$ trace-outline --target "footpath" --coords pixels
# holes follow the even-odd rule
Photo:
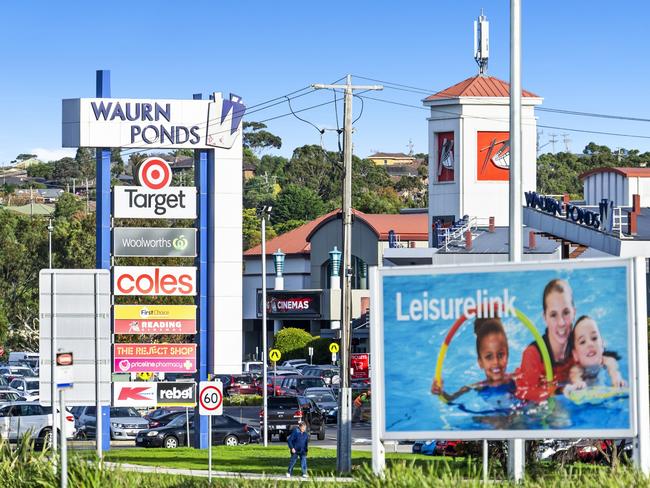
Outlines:
[[[218,471],[213,470],[211,475],[215,478],[226,478],[259,480],[296,481],[308,481],[339,483],[355,482],[354,478],[348,477],[318,477],[301,478],[299,472],[290,478],[288,478],[284,475],[279,475]],[[171,468],[166,468],[155,466],[149,466],[108,462],[104,462],[105,466],[112,468],[119,468],[123,470],[145,473],[150,473],[202,477],[208,478],[208,470],[202,470]]]

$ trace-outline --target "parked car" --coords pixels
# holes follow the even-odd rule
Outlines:
[[[26,366],[20,366],[9,365],[0,367],[0,375],[4,376],[9,383],[14,379],[18,377],[31,377],[35,376],[33,370]]]
[[[270,441],[274,434],[278,434],[280,441],[285,441],[288,435],[300,420],[305,421],[307,425],[307,431],[312,435],[317,435],[318,440],[324,440],[325,436],[325,418],[323,413],[316,405],[313,401],[303,396],[277,396],[275,397],[269,397],[267,407],[268,417],[267,428]],[[260,432],[263,432],[265,419],[263,409],[260,412]]]
[[[143,430],[136,437],[136,445],[140,447],[157,447],[174,448],[188,445],[186,416],[180,415],[164,426]],[[212,416],[212,443],[233,446],[254,442],[259,442],[259,435],[246,424],[242,423],[227,415]],[[194,420],[191,416],[189,426],[190,437],[194,436]]]
[[[285,394],[302,395],[307,388],[325,388],[327,385],[323,379],[318,377],[292,376],[288,376],[283,378],[280,386],[281,390],[281,394]]]
[[[412,453],[417,454],[429,455],[431,456],[436,455],[436,441],[432,440],[428,441],[417,441],[413,444],[412,449]]]
[[[116,440],[128,440],[135,439],[139,431],[149,428],[148,421],[141,416],[133,407],[110,407],[110,438]],[[77,420],[77,426],[80,431],[80,437],[94,438],[96,434],[96,415],[95,406],[84,406]]]
[[[293,359],[291,360],[286,360],[280,365],[283,367],[294,367],[297,365],[308,364],[308,362],[304,359]]]
[[[340,380],[340,371],[338,367],[330,366],[311,366],[303,370],[303,375],[311,377],[319,377],[323,379],[326,384],[330,385],[334,384],[338,384]]]
[[[242,372],[252,374],[262,374],[263,368],[263,362],[259,361],[247,361],[242,363]]]
[[[237,394],[262,394],[262,386],[254,376],[250,374],[244,374],[242,375],[233,375],[231,378],[231,382],[228,388],[224,388],[226,395],[230,396]]]
[[[13,379],[10,383],[9,387],[15,390],[19,395],[23,396],[26,400],[31,401],[37,400],[39,397],[39,377],[21,377]]]
[[[52,429],[53,423],[51,407],[46,407],[34,402],[19,401],[9,404],[4,404],[0,406],[0,438],[14,442],[26,435],[35,440],[37,445],[41,446],[46,446],[50,444],[52,440]],[[63,428],[63,432],[67,438],[73,438],[75,434],[75,427],[74,416],[70,413],[66,412],[65,421]],[[58,409],[56,415],[60,415]]]
[[[185,412],[185,407],[159,407],[143,416],[146,420],[150,421],[174,412]]]
[[[177,417],[180,416],[187,418],[187,415],[184,409],[181,411],[175,411],[164,414],[152,419],[153,418],[148,418],[148,427],[149,429],[158,427],[162,427],[168,424]],[[189,415],[193,416],[194,412]]]
[[[25,401],[27,400],[17,392],[15,390],[0,386],[0,404],[13,402],[20,401]]]
[[[8,362],[11,365],[25,365],[33,369],[38,366],[39,362],[39,353],[29,352],[24,351],[20,352],[13,351],[9,353]]]
[[[338,403],[330,388],[315,387],[305,388],[303,395],[313,401],[324,414],[326,422],[337,422],[338,414]]]

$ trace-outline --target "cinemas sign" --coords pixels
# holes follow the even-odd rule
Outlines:
[[[196,334],[196,305],[114,305],[114,334],[133,334],[137,335],[154,334]]]
[[[196,296],[196,267],[119,266],[115,266],[113,274],[113,291],[115,295],[146,296]]]
[[[114,345],[114,372],[148,372],[152,371],[168,373],[183,372],[196,372],[196,344],[138,344],[120,343]]]
[[[267,314],[269,318],[321,318],[320,299],[320,292],[298,291],[294,292],[288,291],[271,291],[267,293]],[[261,293],[258,293],[258,317],[260,317],[262,312],[261,307],[262,300]]]

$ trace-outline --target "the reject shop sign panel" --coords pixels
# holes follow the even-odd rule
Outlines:
[[[146,296],[196,296],[196,267],[185,267],[125,266],[114,266],[113,271],[113,289],[114,295]]]
[[[117,186],[113,188],[114,198],[113,217],[118,218],[172,219],[196,219],[196,187],[168,187],[162,190],[153,190],[148,188],[136,186]]]
[[[114,344],[114,372],[146,372],[153,371],[166,373],[171,372],[196,372],[196,344]]]
[[[118,382],[113,384],[113,406],[120,406],[144,407],[177,406],[195,407],[196,403],[196,383],[192,382],[158,382],[154,383],[138,382]]]
[[[114,334],[134,334],[138,335],[151,334],[196,334],[196,305],[114,305]]]
[[[352,373],[351,377],[354,379],[364,379],[369,378],[369,354],[365,353],[352,353],[350,361],[351,363]]]

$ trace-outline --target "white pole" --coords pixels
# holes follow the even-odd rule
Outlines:
[[[61,434],[60,439],[61,445],[60,454],[61,464],[60,487],[63,488],[67,488],[67,442],[65,428],[65,419],[66,413],[64,395],[64,390],[62,387],[59,391],[60,418],[61,428]]]
[[[488,459],[488,442],[485,438],[483,441],[483,482],[486,484],[488,481],[489,470]]]
[[[187,447],[190,447],[190,436],[189,417],[189,409],[190,408],[186,407],[186,443]]]
[[[56,278],[54,272],[51,270],[51,313],[50,318],[51,332],[51,342],[50,346],[51,362],[50,372],[51,380],[51,392],[52,420],[52,440],[51,447],[54,454],[57,450],[57,427],[56,404],[56,383],[55,379],[56,363],[56,342],[55,338],[56,334],[56,320],[55,316],[56,312],[55,304],[56,286]],[[53,458],[56,459],[55,455]]]
[[[521,134],[521,0],[510,0],[510,118],[509,127],[510,135],[509,206],[509,257],[511,262],[522,262],[522,194],[521,187],[522,183]],[[508,471],[510,478],[518,482],[522,480],[524,475],[524,460],[525,444],[522,439],[511,439],[508,444]]]
[[[208,418],[208,447],[209,469],[209,482],[211,485],[212,475],[212,428],[211,415],[209,415]]]
[[[268,447],[268,394],[267,390],[268,378],[268,369],[267,362],[268,358],[267,335],[267,295],[266,272],[266,207],[264,207],[262,212],[261,231],[261,243],[262,285],[262,347],[263,369],[263,437],[264,447]]]

